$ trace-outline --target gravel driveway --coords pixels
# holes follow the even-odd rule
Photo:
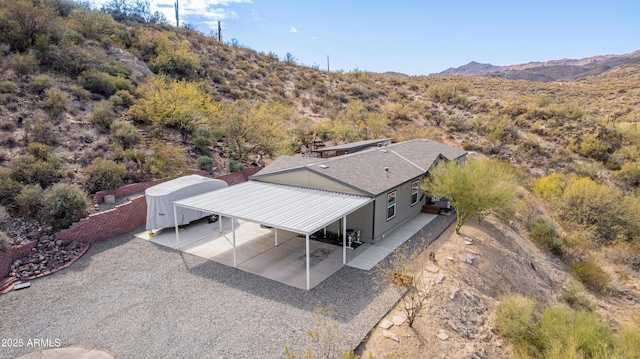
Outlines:
[[[120,358],[283,358],[285,344],[299,353],[311,345],[306,331],[312,328],[313,309],[319,302],[323,305],[333,304],[343,331],[349,334],[348,349],[356,346],[384,314],[390,310],[399,297],[391,290],[377,290],[370,279],[374,273],[345,267],[310,291],[305,291],[133,237],[126,235],[91,245],[89,252],[68,268],[55,274],[31,282],[30,288],[0,296],[0,337],[5,345],[8,339],[23,340],[17,347],[0,347],[0,358],[13,358],[44,347],[27,345],[35,339],[49,339],[43,343],[58,344],[63,347],[77,345],[92,349],[102,349]],[[448,218],[441,216],[430,224],[427,236],[438,236],[450,222]]]

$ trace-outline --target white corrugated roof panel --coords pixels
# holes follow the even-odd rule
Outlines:
[[[323,228],[372,201],[372,198],[331,192],[255,181],[249,181],[243,183],[173,202],[176,206],[183,207],[259,223],[280,229],[305,234],[311,234]]]

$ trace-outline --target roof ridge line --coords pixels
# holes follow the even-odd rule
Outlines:
[[[427,170],[421,167],[407,158],[405,157],[393,150],[389,150],[393,153],[400,157],[406,161],[419,169],[424,172],[427,172]],[[439,156],[441,155],[439,152]]]

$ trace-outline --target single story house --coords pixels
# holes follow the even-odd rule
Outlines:
[[[278,246],[278,229],[296,233],[306,238],[306,258],[307,290],[310,286],[309,238],[321,231],[341,233],[343,248],[343,264],[346,264],[347,233],[358,233],[359,241],[375,244],[420,212],[425,200],[420,184],[432,167],[441,160],[464,162],[467,152],[463,150],[430,140],[420,139],[396,143],[385,139],[381,141],[369,141],[340,146],[336,154],[346,153],[327,158],[281,156],[243,183],[174,202],[174,215],[177,224],[177,207],[192,209],[235,219],[240,219],[274,228],[275,246]],[[232,222],[234,266],[237,266],[234,220]],[[180,248],[178,227],[176,226],[176,247]]]
[[[326,158],[281,156],[249,179],[250,180],[347,194],[372,198],[371,202],[346,217],[349,228],[360,230],[360,237],[363,242],[374,244],[385,238],[386,234],[394,230],[412,217],[419,213],[424,203],[424,194],[420,187],[421,181],[428,175],[429,169],[442,159],[464,163],[467,151],[425,139],[418,139],[391,144],[385,141],[383,146],[377,146],[380,142],[372,141],[376,146],[363,149],[357,143],[358,152]],[[330,229],[339,232],[338,224],[333,224]],[[342,151],[350,151],[345,146],[341,146]]]

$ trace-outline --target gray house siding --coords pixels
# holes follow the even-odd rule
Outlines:
[[[373,243],[373,230],[372,221],[374,210],[373,212],[374,204],[370,203],[347,216],[347,229],[360,230],[361,241],[367,243]],[[340,221],[336,222],[327,227],[327,230],[337,233],[342,231]]]
[[[373,243],[376,243],[383,239],[391,232],[419,213],[424,203],[423,192],[420,188],[418,191],[417,198],[417,204],[411,205],[412,199],[412,180],[405,183],[376,197],[375,202],[374,224]],[[388,209],[388,194],[396,190],[396,201],[395,216],[389,220],[387,219]],[[423,177],[415,179],[419,184]]]

